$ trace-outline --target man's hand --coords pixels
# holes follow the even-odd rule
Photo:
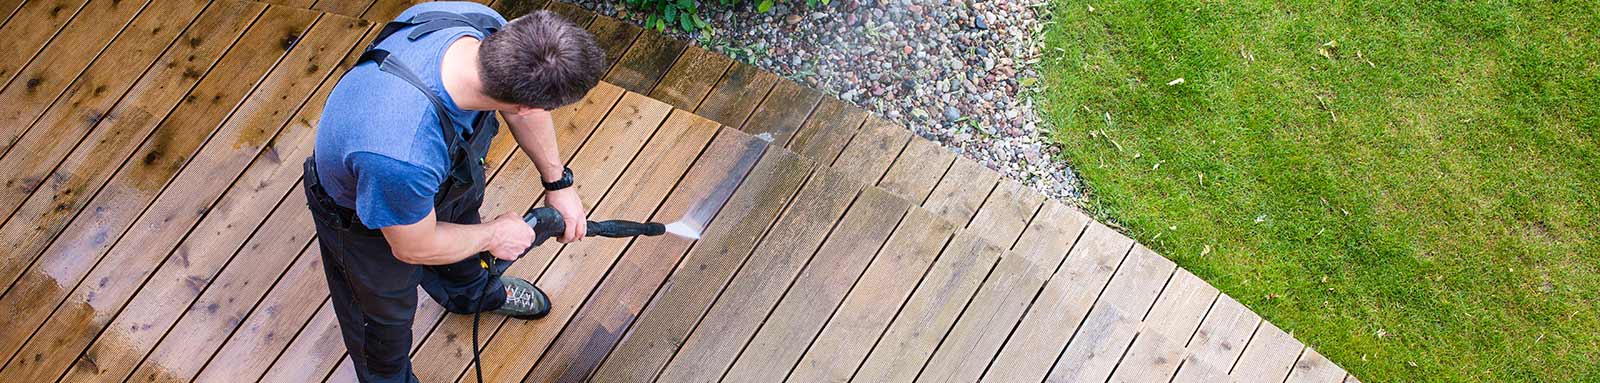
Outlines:
[[[569,243],[580,240],[586,235],[587,220],[583,205],[575,188],[568,188],[547,192],[545,198],[545,205],[559,211],[565,222],[564,235],[557,240],[562,243]]]
[[[489,247],[489,252],[498,259],[509,261],[514,261],[524,253],[531,246],[536,234],[529,225],[518,215],[514,213],[505,213],[490,222],[492,229]]]

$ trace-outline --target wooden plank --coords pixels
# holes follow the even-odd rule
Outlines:
[[[868,116],[866,111],[832,97],[822,97],[812,114],[799,129],[788,143],[790,149],[808,158],[812,158],[825,163],[831,163],[837,159],[852,137],[856,135]]]
[[[661,80],[649,94],[653,98],[663,101],[679,109],[694,110],[705,98],[715,84],[732,64],[732,60],[718,53],[708,51],[691,43],[671,66]]]
[[[982,238],[1003,248],[1010,248],[1017,239],[1044,201],[1043,195],[1020,183],[1010,179],[1005,179],[994,189],[968,226],[969,230],[973,230]]]
[[[496,0],[492,6],[499,13],[508,20],[514,19],[545,7],[548,1],[543,0]]]
[[[1235,382],[1282,382],[1291,370],[1295,361],[1305,347],[1288,333],[1267,321],[1262,321],[1260,325],[1229,374]]]
[[[741,129],[751,134],[770,139],[776,146],[786,146],[820,101],[821,93],[803,85],[784,79],[779,79],[763,101],[759,104]],[[825,160],[813,158],[813,160],[823,161]]]
[[[982,380],[992,382],[1037,381],[1042,380],[1113,275],[1134,244],[1132,240],[1097,222],[1091,222],[1083,235],[1024,316],[1021,322],[988,368]]]
[[[879,254],[872,262],[811,344],[789,375],[789,381],[808,382],[824,381],[837,382],[848,380],[872,349],[874,343],[887,328],[902,305],[912,294],[921,279],[957,228],[952,224],[923,209],[913,207]]]
[[[320,308],[311,302],[325,302],[328,294],[319,245],[314,239],[308,246],[303,237],[289,238],[277,233],[263,233],[252,239],[235,257],[237,263],[225,268],[206,291],[190,306],[170,333],[183,335],[175,338],[170,334],[137,368],[128,381],[151,382],[172,382],[187,381],[199,374],[199,381],[219,381],[241,376],[258,376],[273,360],[265,355],[274,355],[294,337],[297,329]],[[303,205],[285,205],[280,208],[292,214],[275,214],[263,226],[263,232],[276,221],[304,225],[298,228],[276,229],[280,232],[300,231],[305,233],[312,223]]]
[[[546,9],[556,13],[579,26],[588,26],[595,19],[596,15],[589,11],[582,8],[582,7],[557,0],[548,2]]]
[[[929,195],[923,206],[931,211],[939,214],[945,219],[963,225],[968,224],[979,207],[994,188],[1000,177],[999,173],[987,168],[973,160],[963,157],[958,157],[945,175]]]
[[[1262,321],[1260,317],[1238,302],[1225,294],[1220,294],[1186,347],[1187,354],[1174,377],[1173,382],[1197,382],[1218,381],[1227,379],[1226,375],[1237,359],[1255,330]]]
[[[872,382],[911,382],[960,315],[997,261],[1002,249],[988,243],[970,231],[962,231],[955,236],[926,275],[913,295],[893,321],[854,376],[853,380]]]
[[[1217,290],[1187,271],[1179,268],[1147,316],[1140,331],[1110,379],[1114,382],[1170,381],[1176,371],[1184,353],[1184,345],[1194,333],[1219,294]]]
[[[1085,229],[1090,219],[1070,206],[1054,201],[1048,201],[1022,235],[1015,248],[1002,257],[989,279],[983,284],[966,311],[934,353],[918,380],[925,381],[973,382],[977,380],[1021,319],[1050,276],[1059,266]]]
[[[636,37],[640,35],[641,29],[633,24],[603,15],[595,15],[591,13],[589,17],[594,19],[587,24],[587,30],[594,35],[598,44],[605,52],[605,59],[608,69],[617,67],[624,53],[633,45]],[[638,93],[647,93],[648,89],[642,91],[628,87],[624,84],[616,83],[607,78],[607,82],[622,86],[626,89]]]
[[[538,321],[509,321],[488,340],[482,361],[486,378],[492,381],[512,381],[525,375],[632,241],[593,239],[568,245],[537,280],[537,285],[551,297],[551,314]],[[660,205],[716,131],[704,119],[692,118],[687,112],[677,112],[664,123],[656,122],[661,128],[644,148],[591,214],[596,217],[637,221],[646,221]],[[671,106],[650,99],[649,107],[662,110],[658,118],[665,117]],[[469,366],[462,358],[448,373],[459,373]]]
[[[425,2],[427,0],[377,0],[370,2],[371,5],[367,7],[365,11],[360,13],[360,18],[381,24],[386,23],[393,20],[406,10],[415,5]],[[369,2],[368,0],[319,0],[319,2],[326,1],[349,1],[357,3]]]
[[[224,117],[221,112],[248,93],[249,83],[234,81],[237,77],[230,76],[231,84],[218,78],[201,86],[195,94],[215,94],[216,104],[209,103],[197,108],[183,108],[156,129],[152,137],[135,152],[132,166],[123,166],[95,196],[92,204],[77,191],[95,186],[88,181],[105,181],[108,177],[94,179],[70,178],[57,189],[55,183],[37,193],[22,210],[32,222],[22,221],[6,227],[5,238],[23,238],[22,245],[12,256],[25,260],[47,245],[51,246],[35,266],[2,301],[0,307],[17,307],[16,313],[37,312],[15,316],[19,325],[7,327],[6,331],[31,331],[47,314],[62,292],[54,287],[62,284],[72,286],[93,266],[102,253],[95,249],[110,243],[179,170]],[[264,70],[283,49],[282,40],[272,39],[251,56],[262,63],[238,63],[245,71]],[[297,32],[311,21],[313,14],[299,13],[284,16],[283,24],[272,25],[272,35],[283,33],[282,27]],[[16,351],[25,337],[0,336],[0,354],[8,355]],[[105,156],[109,153],[89,153],[78,151],[68,164],[76,164],[84,158]],[[82,306],[83,310],[67,309],[82,315],[76,320],[85,321],[97,310]],[[62,166],[57,173],[79,170],[93,170]],[[89,213],[72,217],[79,207],[85,206]],[[54,233],[61,233],[55,242],[45,240]],[[110,167],[116,163],[96,162],[92,164]],[[49,199],[71,199],[71,203]],[[145,118],[137,118],[136,123],[147,122]],[[302,54],[296,60],[309,59]]]
[[[862,128],[833,162],[832,166],[847,174],[855,180],[870,185],[877,184],[903,150],[911,138],[910,131],[895,123],[874,116],[869,118]]]
[[[1136,335],[1140,324],[1165,286],[1170,281],[1176,267],[1174,263],[1140,245],[1136,244],[1085,320],[1049,372],[1048,382],[1106,382]]]
[[[8,84],[17,78],[18,71],[24,66],[85,7],[88,0],[58,0],[56,1],[33,1],[24,3],[17,11],[17,15],[0,28],[0,36],[7,36],[0,40],[0,52],[9,52],[0,56],[0,83]],[[145,3],[115,4],[121,8],[141,8]]]
[[[290,205],[292,210],[302,208],[303,196],[285,197],[285,193],[301,193],[298,189],[292,190],[301,178],[301,159],[308,157],[314,146],[314,123],[320,115],[327,96],[336,82],[335,76],[353,63],[358,50],[351,49],[345,60],[332,69],[333,73],[289,123],[233,184],[223,197],[177,247],[175,257],[170,255],[90,348],[71,371],[69,377],[80,374],[93,375],[98,380],[122,378],[132,370],[144,354],[149,352],[210,280],[226,265],[231,263],[233,250],[255,232],[256,228],[285,198],[302,200],[300,205]],[[136,241],[142,245],[141,252],[172,250],[157,240]],[[283,239],[302,244],[312,236],[308,227]],[[225,256],[188,257],[188,254],[229,254]],[[246,264],[254,260],[242,260]]]
[[[875,256],[880,254],[887,239],[901,222],[911,204],[878,188],[867,188],[796,280],[765,322],[754,321],[749,325],[761,327],[722,380],[740,382],[781,381],[806,350],[798,345],[809,343],[819,332]]]
[[[325,300],[317,309],[316,313],[303,331],[296,335],[296,339],[311,339],[310,341],[294,342],[273,360],[268,354],[256,355],[256,360],[268,360],[273,367],[263,370],[264,375],[234,375],[230,377],[237,381],[256,380],[263,382],[312,382],[320,380],[340,361],[339,356],[343,354],[343,344],[342,333],[337,323],[331,300]],[[333,358],[321,357],[329,354],[333,354]],[[423,297],[419,302],[431,301]],[[207,380],[213,377],[201,375]]]
[[[617,343],[651,296],[693,244],[693,240],[672,236],[639,238],[626,252],[534,366],[525,380],[538,382],[583,380],[596,369],[610,349]],[[701,222],[717,215],[765,150],[765,143],[735,129],[722,129],[696,161],[652,219],[656,221],[676,220],[697,227],[704,227]],[[739,220],[741,212],[749,211],[751,206],[730,206],[726,218]],[[715,130],[717,123],[685,113],[693,117],[695,125]]]
[[[891,166],[878,185],[906,199],[920,203],[926,200],[936,186],[951,167],[956,158],[955,154],[938,143],[919,137],[913,137],[900,155]]]
[[[688,43],[657,33],[640,33],[634,42],[615,64],[604,80],[634,92],[649,94],[685,49]],[[632,26],[631,23],[618,21],[625,25]]]
[[[124,156],[136,146],[130,141],[144,136],[114,126],[121,124],[130,117],[146,119],[159,118],[197,81],[240,36],[265,8],[260,4],[241,2],[225,2],[207,11],[200,22],[177,38],[184,43],[171,45],[151,67],[130,65],[104,69],[98,65],[89,71],[76,87],[35,121],[34,125],[45,128],[31,130],[17,142],[30,150],[10,152],[0,161],[0,168],[8,169],[3,176],[6,185],[0,191],[0,212],[9,217],[37,188],[50,186],[48,175],[81,141],[88,152],[104,156],[90,158],[110,165],[100,165],[100,171],[108,172],[116,152]],[[107,127],[91,133],[91,129],[103,122]],[[66,183],[66,178],[56,178],[54,184]],[[80,170],[85,176],[97,174],[89,170]],[[91,189],[74,192],[92,193]]]
[[[369,23],[353,18],[326,17],[316,24],[260,86],[236,111],[191,160],[200,165],[179,171],[149,173],[137,171],[122,173],[98,194],[94,202],[95,221],[76,221],[57,239],[69,241],[66,254],[48,252],[40,259],[43,265],[69,259],[92,262],[101,257],[105,267],[81,268],[78,274],[51,271],[49,275],[58,280],[86,280],[95,282],[77,287],[62,307],[101,307],[90,311],[59,310],[51,316],[50,325],[41,328],[22,350],[22,355],[45,355],[23,369],[18,365],[0,372],[0,376],[39,378],[59,376],[71,361],[100,332],[197,221],[212,210],[213,204],[268,144],[352,48]],[[127,184],[150,181],[147,177],[170,178],[181,187],[152,191]],[[267,198],[259,214],[264,215],[292,182],[282,182],[283,187]],[[114,241],[95,241],[106,236],[123,237]],[[310,137],[309,129],[295,132],[302,137]],[[287,165],[285,170],[292,173],[296,165]],[[37,296],[24,298],[36,302]]]
[[[774,74],[743,63],[734,63],[694,111],[697,114],[731,127],[742,127],[753,111],[764,99],[778,79]]]
[[[790,208],[722,290],[715,301],[665,368],[659,380],[674,382],[699,381],[715,381],[736,357],[740,347],[744,344],[799,271],[816,252],[851,205],[861,187],[831,169],[820,168],[815,171]],[[843,235],[853,235],[857,233],[839,233]]]
[[[312,9],[351,17],[362,17],[364,11],[374,4],[374,0],[317,0],[308,8]],[[388,2],[396,2],[392,0],[379,0],[379,3]],[[374,20],[385,22],[389,20]]]
[[[0,27],[7,23],[24,2],[24,0],[0,0],[0,16]]]
[[[1336,383],[1343,382],[1345,377],[1348,376],[1344,370],[1308,346],[1294,366],[1285,383]]]
[[[124,27],[118,20],[130,18],[138,6],[107,7],[101,6],[91,7],[70,24],[25,67],[17,74],[25,81],[11,81],[0,93],[0,105],[7,105],[5,112],[0,112],[0,142],[7,146],[17,142],[33,124],[34,120],[73,83],[79,92],[92,93],[97,85],[83,85],[86,80],[105,79],[105,71],[110,70],[126,77],[109,79],[118,88],[125,89],[195,17],[208,1],[194,0],[155,2]],[[93,61],[95,70],[86,72]],[[111,89],[100,88],[101,94]],[[7,151],[0,145],[0,152]]]
[[[770,229],[776,229],[772,224],[810,172],[811,163],[786,150],[767,150],[755,167],[693,248],[647,305],[618,345],[596,371],[593,381],[645,381],[653,378],[669,360],[692,330],[693,323],[709,308],[718,291],[734,273],[759,240]],[[789,217],[785,220],[792,223],[797,218]]]

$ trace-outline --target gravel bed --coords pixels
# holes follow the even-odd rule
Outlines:
[[[726,7],[713,0],[701,0],[702,15],[716,32],[687,34],[669,28],[668,33],[818,89],[910,127],[917,134],[933,140],[1060,200],[1075,201],[1080,197],[1075,176],[1052,143],[1035,107],[1039,81],[1036,65],[1042,52],[1041,29],[1047,10],[1046,0],[834,0],[831,5],[809,8],[800,0],[788,0],[765,13],[755,12],[752,0],[741,6]],[[592,11],[641,24],[644,16],[628,11],[615,0],[569,0]]]

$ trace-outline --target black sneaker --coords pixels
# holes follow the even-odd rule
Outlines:
[[[550,311],[551,305],[546,295],[530,282],[524,279],[510,276],[502,276],[501,280],[506,292],[505,302],[495,313],[526,320],[538,319],[546,315]]]

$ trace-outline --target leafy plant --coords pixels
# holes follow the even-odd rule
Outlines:
[[[709,25],[698,15],[697,0],[621,0],[635,11],[647,14],[643,26],[664,32],[668,28],[677,28],[685,32],[692,32],[700,30],[709,30]],[[759,1],[755,6],[757,11],[762,13],[769,12],[778,0],[717,0],[719,4],[726,6],[733,6],[741,4],[747,1]],[[832,0],[805,0],[806,6],[811,7],[829,4]]]

